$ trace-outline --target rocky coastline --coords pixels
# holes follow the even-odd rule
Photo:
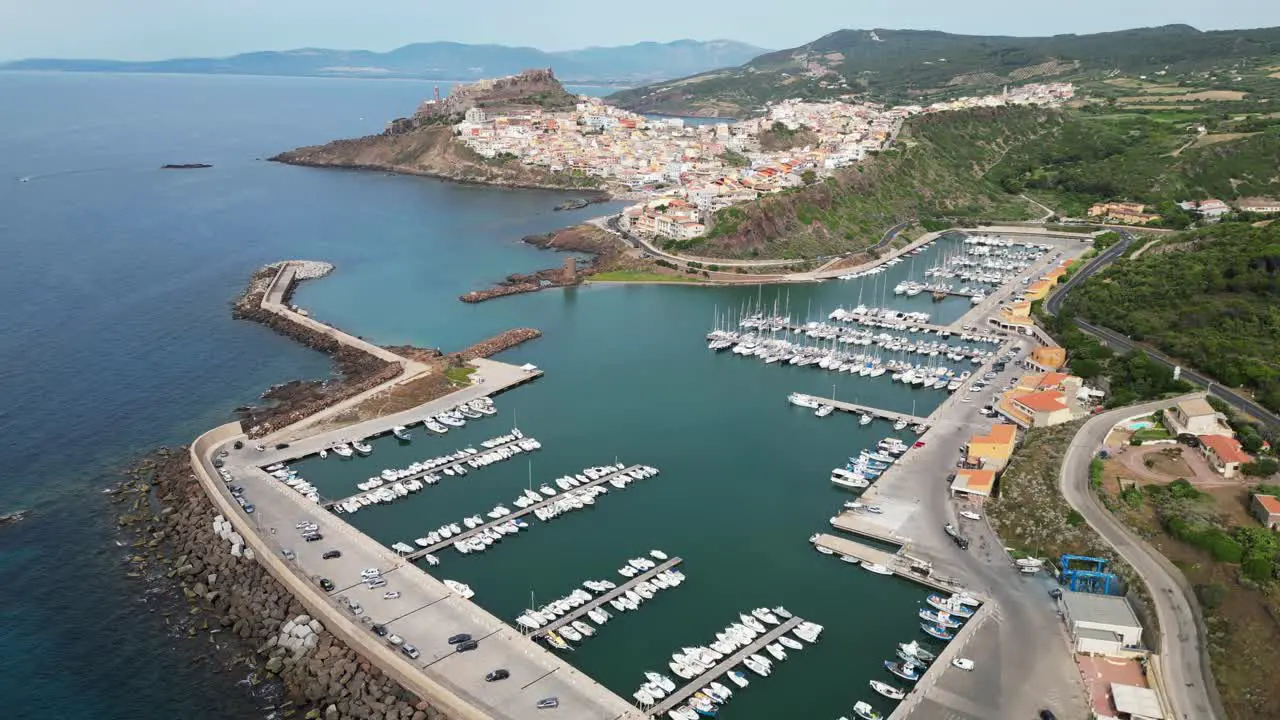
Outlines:
[[[237,413],[250,437],[259,437],[298,421],[336,403],[359,394],[401,374],[401,366],[342,344],[330,336],[293,322],[262,307],[262,300],[281,265],[273,264],[260,269],[252,276],[244,293],[233,302],[232,317],[259,323],[306,346],[329,355],[336,365],[337,377],[323,380],[291,381],[268,389],[262,396],[268,405],[238,407]],[[313,262],[301,262],[296,265],[295,277],[283,294],[284,303],[288,304],[298,283],[303,280],[322,277],[332,271],[332,264]]]
[[[531,340],[541,337],[543,332],[533,328],[515,328],[503,332],[497,335],[468,347],[448,356],[464,363],[479,358],[486,358]]]
[[[117,524],[129,543],[128,575],[141,581],[175,584],[182,595],[167,601],[148,592],[149,601],[168,605],[159,609],[176,634],[191,638],[194,652],[207,657],[208,650],[194,648],[201,637],[223,651],[215,654],[221,670],[248,668],[250,685],[279,682],[286,699],[274,708],[281,717],[300,716],[312,720],[445,720],[443,714],[396,683],[309,617],[300,603],[274,579],[216,510],[192,475],[186,448],[155,450],[129,470],[111,499],[120,507]]]
[[[25,519],[30,514],[30,510],[18,510],[16,511],[0,514],[0,527],[11,524],[15,524]]]

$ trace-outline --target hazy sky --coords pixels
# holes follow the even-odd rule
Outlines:
[[[867,0],[647,0],[592,2],[588,0],[171,0],[0,0],[0,59],[31,57],[88,57],[136,59],[226,55],[253,50],[310,47],[385,50],[413,42],[440,40],[532,46],[553,50],[654,40],[731,38],[775,49],[796,46],[836,29],[873,27],[931,29],[973,34],[1043,35],[1102,31],[1181,22],[1203,29],[1280,26],[1280,0],[1239,0],[1228,7],[1192,0],[1074,0],[1070,2],[1034,0],[919,0],[891,3]]]

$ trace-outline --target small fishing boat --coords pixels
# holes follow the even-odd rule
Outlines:
[[[922,623],[921,628],[925,633],[937,639],[949,641],[955,637],[949,630],[929,623]]]
[[[885,668],[894,675],[904,680],[915,682],[919,680],[921,676],[919,666],[910,662],[904,662],[884,661]]]
[[[865,720],[883,720],[883,715],[873,709],[871,705],[864,701],[858,701],[854,706],[853,711],[856,716]]]
[[[884,565],[877,563],[869,563],[864,560],[861,564],[863,568],[873,573],[881,575],[892,575],[893,571]]]
[[[873,690],[884,697],[895,700],[900,700],[904,698],[906,693],[902,690],[886,683],[876,680],[871,680],[870,685]]]
[[[396,425],[391,430],[392,434],[398,439],[404,441],[408,441],[411,439],[411,435],[405,426]]]

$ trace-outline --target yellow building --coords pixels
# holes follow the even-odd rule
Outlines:
[[[966,458],[969,466],[998,471],[1006,465],[1013,451],[1017,436],[1017,427],[1011,424],[996,424],[986,435],[974,435],[968,443]]]
[[[1033,302],[1044,299],[1046,297],[1053,286],[1054,282],[1047,279],[1041,279],[1029,285],[1023,293],[1023,299]]]
[[[1056,371],[1062,368],[1066,362],[1066,349],[1059,347],[1037,347],[1027,357],[1026,362],[1033,367],[1046,372]]]
[[[1054,426],[1071,421],[1081,410],[1077,398],[1083,382],[1080,378],[1059,372],[1025,374],[1014,388],[1004,393],[996,406],[997,411],[1003,416],[1025,428]]]
[[[1024,327],[1032,326],[1035,322],[1030,318],[1031,302],[1024,300],[1019,300],[1008,304],[1000,309],[995,321],[997,325],[1003,329],[1019,331]]]

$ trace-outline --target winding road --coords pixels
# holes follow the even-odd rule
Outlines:
[[[1130,531],[1103,506],[1089,485],[1089,464],[1112,426],[1123,419],[1143,413],[1151,413],[1198,394],[1121,408],[1094,417],[1084,425],[1071,442],[1060,471],[1060,488],[1066,500],[1137,573],[1149,590],[1161,630],[1159,647],[1165,694],[1177,720],[1227,720],[1214,684],[1204,640],[1207,633],[1193,591],[1180,571],[1164,556]]]

